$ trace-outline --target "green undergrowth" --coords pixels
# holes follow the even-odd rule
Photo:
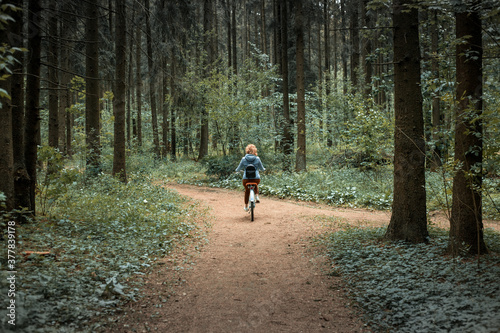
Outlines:
[[[104,321],[107,315],[116,313],[124,302],[140,297],[140,281],[137,277],[146,274],[157,260],[167,255],[188,238],[205,238],[204,229],[199,222],[204,220],[204,212],[175,193],[155,184],[152,177],[144,171],[129,175],[128,185],[121,183],[109,176],[102,174],[92,181],[76,175],[72,182],[67,182],[64,190],[59,189],[56,196],[51,197],[50,214],[30,223],[17,226],[17,236],[16,323],[15,332],[53,332],[94,331],[99,324],[95,319],[101,315]],[[5,306],[3,302],[0,311],[2,332],[7,332],[10,327],[6,322]],[[6,295],[7,282],[6,275],[0,279],[1,294]],[[1,259],[1,271],[6,272],[6,259]],[[26,251],[49,252],[49,254],[26,254]]]
[[[392,201],[392,180],[386,177],[387,171],[374,172],[368,171],[362,172],[356,169],[343,168],[325,171],[320,169],[307,172],[293,173],[283,172],[263,173],[259,190],[261,194],[274,197],[324,203],[335,206],[352,207],[362,207],[385,210],[390,208]],[[194,181],[187,178],[183,178],[177,181],[204,186],[234,189],[241,189],[241,174],[231,174],[223,179],[206,177],[204,180],[199,178]]]
[[[365,322],[375,332],[500,332],[500,283],[500,234],[489,230],[485,231],[485,242],[490,245],[491,254],[483,256],[478,260],[446,256],[445,251],[447,244],[447,232],[442,230],[432,230],[429,244],[412,245],[405,243],[392,243],[382,240],[386,228],[362,228],[346,226],[340,231],[323,235],[316,240],[326,252],[331,261],[331,275],[340,276],[346,283],[349,295],[361,310],[365,317]]]
[[[334,206],[383,210],[389,210],[392,204],[393,196],[393,170],[391,165],[376,165],[371,168],[333,165],[320,160],[321,164],[310,166],[308,172],[281,172],[278,158],[262,157],[266,170],[261,175],[260,191],[262,195],[296,200],[318,202]],[[242,189],[241,180],[242,173],[234,173],[241,157],[230,156],[206,157],[201,163],[186,161],[167,164],[158,175],[161,179],[194,185],[233,189]],[[447,211],[451,205],[452,195],[452,183],[453,175],[447,170],[437,172],[427,171],[426,178],[427,206],[430,211]],[[493,177],[485,177],[483,184],[483,217],[487,219],[500,219],[500,179]]]

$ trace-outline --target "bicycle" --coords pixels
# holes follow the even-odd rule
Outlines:
[[[256,204],[256,201],[254,189],[256,188],[257,184],[258,183],[247,183],[246,185],[249,190],[250,190],[249,203],[249,208],[251,217],[251,221],[254,221],[254,212]]]

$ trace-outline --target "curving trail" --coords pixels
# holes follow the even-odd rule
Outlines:
[[[161,272],[148,276],[146,297],[135,303],[129,304],[126,315],[118,320],[111,332],[153,331],[168,332],[364,332],[363,325],[350,307],[338,278],[324,275],[324,260],[306,252],[310,236],[319,232],[325,227],[334,228],[334,222],[325,223],[319,216],[336,216],[349,219],[343,222],[381,225],[389,222],[389,214],[382,212],[371,212],[363,210],[335,210],[329,207],[300,205],[294,202],[262,197],[261,203],[257,205],[255,221],[251,222],[248,214],[243,211],[243,192],[170,184],[169,188],[209,206],[215,219],[209,235],[210,240],[197,257],[192,269],[181,274],[185,282],[169,288],[164,287],[169,277]]]
[[[341,223],[377,226],[388,225],[391,213],[358,209],[340,209],[314,204],[299,204],[295,202],[261,197],[262,203],[257,205],[255,222],[251,222],[248,214],[243,211],[243,191],[204,188],[186,185],[168,184],[168,188],[195,200],[208,207],[214,220],[209,236],[209,243],[193,258],[194,249],[182,249],[169,258],[165,258],[154,272],[145,277],[145,297],[127,305],[124,312],[105,332],[212,332],[216,333],[227,332],[363,332],[367,331],[348,303],[339,278],[325,275],[325,260],[308,252],[311,236],[327,229],[333,230]],[[432,219],[437,226],[448,227],[442,214],[436,214]],[[499,221],[485,221],[485,226],[500,230]],[[191,265],[192,269],[184,270],[179,274],[174,268],[181,262],[183,267]],[[340,219],[320,218],[326,216]]]

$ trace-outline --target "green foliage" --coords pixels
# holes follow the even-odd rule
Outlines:
[[[483,214],[484,218],[500,220],[500,178],[496,177],[492,177],[490,178],[486,178],[483,183]]]
[[[287,174],[283,173],[274,175],[266,176],[262,189],[262,194],[268,194],[284,198],[286,197],[300,200],[322,202],[336,206],[359,207],[367,207],[379,209],[385,209],[389,208],[392,201],[390,182],[379,181],[375,172],[371,171],[362,172],[352,169],[327,169],[325,170],[316,170],[303,173]],[[390,172],[389,169],[384,172]]]
[[[345,144],[344,153],[341,155],[346,159],[342,162],[355,167],[375,168],[376,165],[387,164],[391,161],[393,153],[393,123],[391,118],[387,116],[381,108],[372,104],[369,100],[363,100],[358,95],[347,97],[347,107],[354,117],[346,121],[342,134],[342,139]]]
[[[336,206],[357,207],[366,207],[378,209],[389,209],[392,202],[392,191],[390,177],[391,170],[387,168],[376,171],[367,171],[361,172],[355,169],[318,169],[307,172],[295,173],[276,172],[272,173],[267,171],[263,173],[260,188],[260,194],[282,198],[287,198],[305,201],[320,202]],[[233,175],[227,178],[209,182],[210,186],[236,189],[241,187],[241,175]]]
[[[276,84],[278,80],[276,69],[267,62],[267,56],[256,51],[238,70],[238,75],[234,75],[230,66],[223,66],[206,74],[200,74],[207,70],[192,62],[181,82],[176,98],[168,97],[168,101],[176,101],[171,106],[187,117],[197,117],[204,112],[208,114],[212,139],[218,143],[215,153],[231,154],[234,149],[240,149],[250,142],[257,143],[261,146],[271,146],[277,133],[274,127],[271,109],[278,105],[280,100],[276,98],[277,95],[266,95]],[[183,137],[196,137],[197,127],[192,127],[182,134]]]
[[[486,106],[483,112],[482,120],[485,125],[485,129],[483,137],[483,167],[485,175],[492,177],[498,177],[500,173],[500,117],[497,116],[500,114],[500,91],[498,86],[492,82],[488,82],[486,92],[484,96],[485,104]]]
[[[343,163],[334,162],[326,155],[321,155],[318,151],[314,156],[314,165],[310,164],[309,172],[293,173],[281,172],[280,159],[279,153],[272,155],[268,152],[258,153],[267,169],[262,175],[261,191],[263,195],[307,201],[319,202],[337,206],[390,210],[392,203],[393,189],[392,185],[393,171],[391,165],[375,165],[369,168],[365,166],[359,168],[347,167],[342,167]],[[241,158],[237,156],[229,157],[207,157],[201,164],[190,161],[178,162],[156,166],[158,178],[173,180],[183,183],[234,189],[239,189],[241,185],[241,175],[233,173]],[[456,163],[451,159],[435,172],[426,172],[427,206],[430,211],[437,210],[449,213],[451,206],[452,183],[453,176],[456,171]],[[486,219],[497,219],[500,215],[500,179],[495,177],[484,178],[483,187],[483,214]]]
[[[362,309],[366,316],[365,321],[377,332],[497,332],[500,328],[500,319],[497,314],[500,309],[500,286],[497,281],[500,274],[500,258],[497,253],[482,257],[480,262],[468,261],[461,258],[453,258],[442,255],[448,240],[440,233],[434,233],[430,244],[411,245],[404,243],[386,243],[380,240],[386,228],[369,228],[365,229],[349,227],[344,230],[326,235],[318,241],[325,246],[332,261],[332,275],[340,275],[347,282],[350,296]],[[495,238],[496,248],[500,245],[500,235],[496,233],[490,238]]]
[[[38,200],[40,209],[40,214],[45,215],[49,213],[59,197],[66,193],[70,186],[74,184],[81,179],[82,174],[78,169],[74,168],[65,167],[64,157],[58,149],[48,146],[40,146],[37,151],[38,155],[38,160],[43,167],[39,176],[38,190],[36,199]]]
[[[205,166],[206,170],[206,175],[211,176],[216,176],[220,181],[220,179],[229,177],[232,173],[234,173],[241,159],[241,156],[231,155],[225,156],[217,157],[219,156],[212,156],[206,157],[200,162]]]
[[[16,59],[15,54],[18,53],[25,52],[27,49],[12,46],[5,43],[0,46],[0,81],[8,79],[12,73],[11,67],[13,67],[16,63],[20,63],[18,59]],[[14,19],[7,13],[10,11],[14,11],[23,10],[19,8],[12,4],[0,4],[0,30],[7,30],[9,22],[14,22]],[[0,98],[10,99],[10,93],[4,89],[0,88]],[[1,103],[0,101],[0,107],[2,107]]]
[[[14,22],[14,20],[11,16],[7,14],[7,12],[12,11],[17,11],[22,10],[22,9],[12,4],[1,4],[0,7],[0,29],[2,30],[6,30],[9,23],[10,22]]]
[[[140,277],[159,258],[169,253],[180,239],[203,236],[196,223],[200,219],[199,210],[196,206],[190,206],[175,193],[152,183],[151,177],[141,174],[129,174],[129,184],[124,184],[103,173],[91,181],[67,183],[67,189],[55,199],[51,212],[56,218],[40,218],[34,223],[18,226],[17,254],[26,251],[50,251],[50,255],[38,255],[18,256],[16,264],[20,278],[17,282],[16,332],[50,332],[95,331],[96,326],[89,326],[89,322],[97,316],[114,313],[122,303],[138,296]],[[2,247],[0,266],[2,273],[0,285],[1,292],[6,295],[7,280],[5,274],[6,260],[5,247]],[[2,330],[7,328],[5,309],[3,305],[0,311]],[[60,186],[53,183],[48,186]]]

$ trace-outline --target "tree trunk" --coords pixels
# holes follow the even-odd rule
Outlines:
[[[133,101],[132,88],[132,82],[133,78],[132,74],[133,70],[133,38],[131,35],[130,39],[130,43],[128,49],[129,56],[128,65],[127,81],[126,92],[127,97],[126,110],[126,137],[127,147],[129,150],[132,146],[132,105]],[[129,28],[128,34],[129,32],[132,35],[132,29]]]
[[[358,19],[359,7],[359,0],[351,1],[351,14],[350,19],[351,30],[350,28],[351,36],[351,61],[350,76],[353,94],[358,91],[358,80],[360,57],[359,34],[359,23]]]
[[[328,0],[324,0],[324,28],[325,58],[325,100],[326,118],[326,122],[327,130],[326,128],[327,138],[327,146],[332,148],[333,144],[332,119],[331,111],[329,106],[330,84],[330,54],[329,37],[330,33],[329,24],[330,20],[329,15],[329,4]]]
[[[456,111],[455,146],[455,157],[460,168],[456,173],[454,178],[450,232],[449,251],[454,254],[466,252],[470,254],[479,254],[488,253],[483,238],[482,205],[481,189],[482,185],[482,101],[482,33],[480,13],[474,9],[474,5],[480,5],[480,1],[474,1],[466,11],[456,13],[456,34],[457,40],[462,41],[456,45],[456,65],[457,81],[456,96],[458,104]]]
[[[232,23],[231,25],[232,33],[231,31],[232,39],[232,58],[233,56],[232,65],[232,72],[235,78],[238,74],[237,47],[237,39],[236,16],[236,0],[233,0],[233,4],[231,18]],[[238,152],[238,148],[240,140],[240,133],[237,122],[232,121],[231,128],[231,142],[229,148],[231,154],[235,154]],[[236,95],[238,94],[237,89],[236,82],[234,88],[234,94]]]
[[[362,50],[361,54],[364,73],[364,87],[365,85],[364,93],[367,98],[371,96],[372,88],[372,82],[373,70],[372,61],[370,60],[370,56],[372,52],[372,35],[368,35],[368,33],[363,34]],[[368,12],[367,7],[369,4],[369,0],[362,0],[361,17],[361,21],[363,22],[364,26],[370,29],[372,26],[372,15]]]
[[[296,22],[295,26],[296,40],[296,52],[297,74],[297,142],[296,165],[296,171],[302,171],[306,170],[306,141],[305,96],[304,58],[304,30],[302,0],[295,0],[295,4],[296,8],[295,17]]]
[[[3,212],[11,211],[14,207],[14,191],[13,156],[12,121],[12,107],[10,97],[4,96],[3,93],[0,97],[0,128],[2,129],[0,132],[0,193],[2,193],[6,196],[5,209],[2,206],[0,201],[0,221],[3,221]],[[11,87],[11,78],[6,70],[2,69],[0,72],[0,76],[8,76],[0,80],[0,88],[5,92],[10,93]],[[10,41],[8,39],[7,30],[0,30],[0,40],[3,45],[9,45]]]
[[[412,0],[394,0],[393,9],[394,38],[393,42],[394,52],[395,135],[394,178],[394,195],[391,220],[386,232],[386,238],[393,240],[403,240],[415,243],[426,242],[428,236],[426,210],[425,169],[425,153],[424,130],[422,107],[422,97],[420,85],[420,57],[418,27],[418,10],[408,5],[414,4]]]
[[[171,155],[172,160],[175,161],[176,159],[177,144],[176,135],[176,111],[175,104],[172,104],[170,115],[171,119],[170,121],[171,129],[170,133]],[[175,56],[171,56],[171,66],[170,85],[170,89],[172,100],[176,102],[177,96],[177,92],[175,88],[175,80],[174,80],[176,73],[176,60]],[[172,54],[174,54],[174,50],[172,47]]]
[[[99,99],[100,95],[99,88],[99,49],[98,45],[99,33],[98,34],[99,24],[98,20],[99,14],[99,7],[98,0],[88,0],[87,5],[86,42],[86,105],[85,109],[86,119],[86,135],[87,157],[86,161],[88,174],[92,176],[96,175],[101,171],[100,158],[100,104]]]
[[[163,72],[162,79],[162,135],[162,139],[163,143],[162,148],[162,156],[166,158],[169,150],[169,143],[168,145],[169,137],[169,121],[170,121],[168,112],[169,108],[166,102],[168,82],[167,73],[167,59],[164,55],[162,58],[162,69],[163,67],[162,74]]]
[[[342,21],[341,25],[342,47],[342,59],[343,81],[343,94],[346,95],[347,93],[348,71],[347,59],[349,52],[347,48],[347,40],[346,36],[347,22],[347,15],[345,9],[345,0],[341,0],[341,17]]]
[[[236,0],[231,0],[233,1],[232,6],[232,14],[231,19],[232,23],[231,26],[232,46],[232,58],[233,56],[232,65],[233,72],[236,76],[237,74],[237,37],[236,16]]]
[[[152,32],[150,20],[150,11],[149,0],[145,0],[146,22],[146,28],[147,36],[146,34],[147,48],[148,61],[149,77],[149,89],[152,124],[154,152],[156,156],[160,156],[159,136],[158,129],[157,111],[156,96],[156,88],[155,84],[156,80],[156,77],[153,60],[152,41]]]
[[[432,152],[431,162],[434,170],[442,165],[442,159],[444,142],[443,141],[443,115],[440,106],[440,96],[437,95],[432,97],[432,117],[433,139],[435,143],[435,147]],[[431,44],[431,53],[432,57],[431,62],[431,70],[434,79],[439,80],[440,76],[439,69],[438,54],[439,31],[437,10],[432,10],[431,13],[432,17],[430,26]]]
[[[35,195],[37,180],[37,150],[40,133],[40,114],[39,110],[40,92],[40,67],[41,45],[41,33],[42,29],[41,22],[41,12],[42,14],[41,0],[30,0],[28,6],[28,21],[29,25],[34,27],[33,32],[28,40],[28,44],[29,60],[27,64],[26,95],[30,97],[26,99],[25,128],[25,148],[24,146],[26,169],[30,180],[29,195],[30,207],[28,207],[32,214],[36,214]]]
[[[324,124],[323,117],[325,110],[323,107],[323,93],[324,89],[323,84],[322,50],[321,44],[321,31],[322,31],[320,22],[317,25],[317,41],[318,46],[317,50],[318,54],[317,58],[318,64],[317,62],[318,70],[318,111],[321,115],[319,121],[320,136],[320,141],[322,145],[325,138],[324,133]],[[328,139],[328,134],[326,138]],[[328,116],[327,117],[328,120]]]
[[[115,49],[116,59],[115,80],[114,103],[114,143],[113,166],[112,172],[113,176],[117,177],[123,182],[127,182],[126,167],[126,117],[125,109],[126,79],[127,53],[126,8],[124,1],[120,0],[115,0],[116,9],[115,22]]]
[[[140,148],[142,145],[142,85],[141,62],[141,27],[138,25],[136,29],[136,92],[137,114],[137,125],[136,123],[137,131],[137,143]]]
[[[49,6],[50,16],[48,20],[49,41],[48,58],[48,76],[49,100],[48,104],[49,116],[49,124],[48,143],[50,147],[59,148],[59,77],[57,68],[59,67],[58,58],[58,48],[57,44],[58,34],[58,23],[56,9],[56,0],[51,0]]]
[[[14,170],[14,208],[21,208],[23,207],[30,208],[30,180],[26,169],[24,145],[24,130],[25,118],[24,109],[25,105],[24,100],[25,96],[24,91],[25,76],[24,67],[24,52],[16,52],[15,56],[18,61],[14,64],[11,85],[12,117],[13,164]],[[11,14],[14,20],[9,26],[10,30],[9,39],[13,47],[23,47],[23,10],[16,11]],[[14,4],[20,8],[24,5],[22,0],[17,0]]]
[[[266,12],[265,8],[266,8],[265,0],[261,0],[261,36],[262,41],[261,45],[262,45],[261,49],[263,54],[268,54],[267,43],[266,21]]]
[[[207,56],[205,67],[206,68],[205,77],[209,77],[212,66],[214,54],[213,53],[213,38],[211,38],[212,28],[212,9],[213,9],[211,0],[204,0],[203,31],[204,29],[204,43],[205,49]],[[208,109],[204,106],[202,106],[201,115],[200,140],[199,152],[198,159],[200,160],[208,155],[209,139],[209,116]]]
[[[227,57],[228,67],[231,68],[232,66],[232,43],[231,12],[230,0],[224,0],[225,12],[226,23],[227,37],[227,53],[228,59]]]
[[[59,45],[60,53],[60,65],[62,69],[60,75],[60,83],[61,91],[60,89],[59,114],[58,124],[59,130],[59,148],[62,153],[69,155],[68,145],[71,144],[66,140],[68,139],[67,134],[68,129],[67,127],[69,114],[68,110],[71,106],[70,99],[71,98],[70,94],[71,74],[67,73],[70,71],[70,66],[69,51],[70,47],[67,42],[62,41],[66,38],[69,39],[69,24],[61,20],[59,29],[60,31],[61,41]]]
[[[289,98],[289,94],[288,63],[288,21],[287,0],[281,0],[281,13],[280,17],[281,21],[281,45],[282,67],[282,75],[283,85],[282,89],[283,93],[283,120],[282,129],[283,141],[282,145],[284,156],[284,162],[283,169],[286,171],[290,171],[291,167],[289,159],[293,151],[293,143],[291,133],[291,128]]]
[[[273,0],[273,12],[274,22],[273,27],[274,25],[273,32],[273,49],[274,49],[272,62],[275,66],[281,63],[280,49],[281,41],[281,35],[280,30],[281,28],[279,15],[280,15],[279,7],[280,9],[279,1],[281,0]]]
[[[338,81],[337,83],[338,65],[338,23],[339,19],[337,18],[338,12],[338,7],[337,3],[334,3],[332,11],[333,11],[332,15],[334,16],[333,25],[333,73],[334,91],[336,95],[337,93],[337,87]]]

